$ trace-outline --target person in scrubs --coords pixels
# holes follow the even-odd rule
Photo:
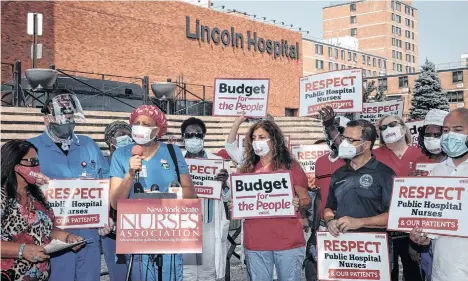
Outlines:
[[[133,187],[136,174],[139,170],[139,181],[146,192],[156,185],[160,192],[167,192],[170,185],[178,180],[175,165],[178,165],[183,198],[197,198],[186,162],[179,147],[173,145],[177,160],[174,164],[168,149],[168,145],[158,140],[166,133],[168,125],[166,117],[160,109],[153,105],[144,105],[134,110],[131,114],[129,122],[132,129],[132,137],[135,143],[143,147],[143,154],[132,156],[133,143],[117,149],[112,155],[111,172],[111,204],[114,209],[118,209],[118,200],[135,197]],[[131,276],[132,280],[139,280],[144,281],[157,280],[158,270],[154,255],[134,255]],[[163,259],[163,281],[181,281],[183,277],[183,260],[181,254],[164,254]],[[131,255],[127,255],[128,262]]]
[[[64,89],[54,90],[47,99],[42,111],[46,128],[44,133],[29,140],[38,148],[38,157],[41,164],[40,171],[51,179],[109,178],[109,165],[97,144],[90,137],[74,134],[76,120],[86,121],[79,101],[72,91]],[[51,272],[49,280],[54,281],[72,280],[81,281],[100,281],[101,255],[98,229],[67,229],[70,233],[90,240],[79,252],[67,251],[51,256]],[[103,235],[109,234],[111,227],[107,225],[99,231]]]
[[[101,241],[106,263],[107,265],[110,281],[125,281],[126,277],[127,267],[124,254],[116,256],[116,240],[115,233],[110,233],[110,234],[102,237]],[[116,149],[133,143],[131,136],[131,128],[127,122],[121,121],[116,121],[106,126],[104,133],[105,141],[109,148],[110,153],[107,159],[110,166],[113,153]],[[116,219],[116,210],[110,207],[110,217],[115,223]]]

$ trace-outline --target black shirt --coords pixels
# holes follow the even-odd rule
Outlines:
[[[332,174],[327,201],[326,207],[336,212],[334,217],[338,219],[345,216],[356,218],[363,218],[376,216],[386,212],[388,212],[395,173],[391,168],[376,160],[374,155],[364,166],[357,170],[354,170],[349,163],[341,167]],[[361,229],[358,231],[366,231],[366,229]]]

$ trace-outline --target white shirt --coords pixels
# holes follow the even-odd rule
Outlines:
[[[226,140],[225,145],[225,147],[226,151],[234,162],[239,166],[241,166],[243,162],[243,152],[238,146],[238,142],[236,141],[232,143],[228,143]]]
[[[468,238],[464,238],[444,236],[439,236],[437,239],[433,240],[434,250],[433,264],[432,277],[432,281],[457,281],[468,280]],[[431,172],[431,176],[436,176],[468,177],[468,160],[456,166],[451,158],[448,158],[447,160],[437,165]]]

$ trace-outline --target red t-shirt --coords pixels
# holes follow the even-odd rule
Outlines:
[[[332,174],[339,168],[346,164],[343,160],[338,158],[333,162],[329,160],[329,155],[325,155],[318,158],[315,165],[315,178],[316,178],[315,182],[316,186],[320,187],[321,198],[320,215],[322,218],[328,196],[329,187]]]
[[[412,168],[414,171],[417,161],[422,162],[428,162],[429,158],[423,154],[420,148],[413,146],[409,146],[401,159],[397,157],[395,153],[385,146],[382,146],[372,151],[377,160],[392,168],[398,177],[405,177],[409,175],[410,171],[410,161],[412,164]]]
[[[441,161],[441,160],[436,158],[434,159],[429,158],[429,157],[424,154],[422,155],[416,159],[415,163],[440,163]]]
[[[278,251],[292,249],[305,246],[302,221],[300,212],[298,210],[296,218],[279,218],[245,219],[244,224],[244,247],[249,250],[258,251]],[[308,181],[307,177],[302,168],[299,164],[293,163],[290,170],[292,183],[295,191],[299,188],[303,188],[306,193]],[[272,172],[270,168],[261,169],[263,168],[260,160],[256,167],[256,172]]]

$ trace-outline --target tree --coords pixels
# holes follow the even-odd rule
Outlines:
[[[409,120],[413,120],[424,119],[428,111],[432,109],[438,109],[448,111],[450,110],[449,104],[446,91],[442,89],[440,80],[434,64],[426,59],[426,61],[418,78],[415,82],[412,100],[412,106],[409,111]]]
[[[375,80],[372,80],[368,82],[364,90],[363,91],[363,101],[366,103],[371,102],[371,98],[370,96],[372,92],[376,89],[375,84]]]

